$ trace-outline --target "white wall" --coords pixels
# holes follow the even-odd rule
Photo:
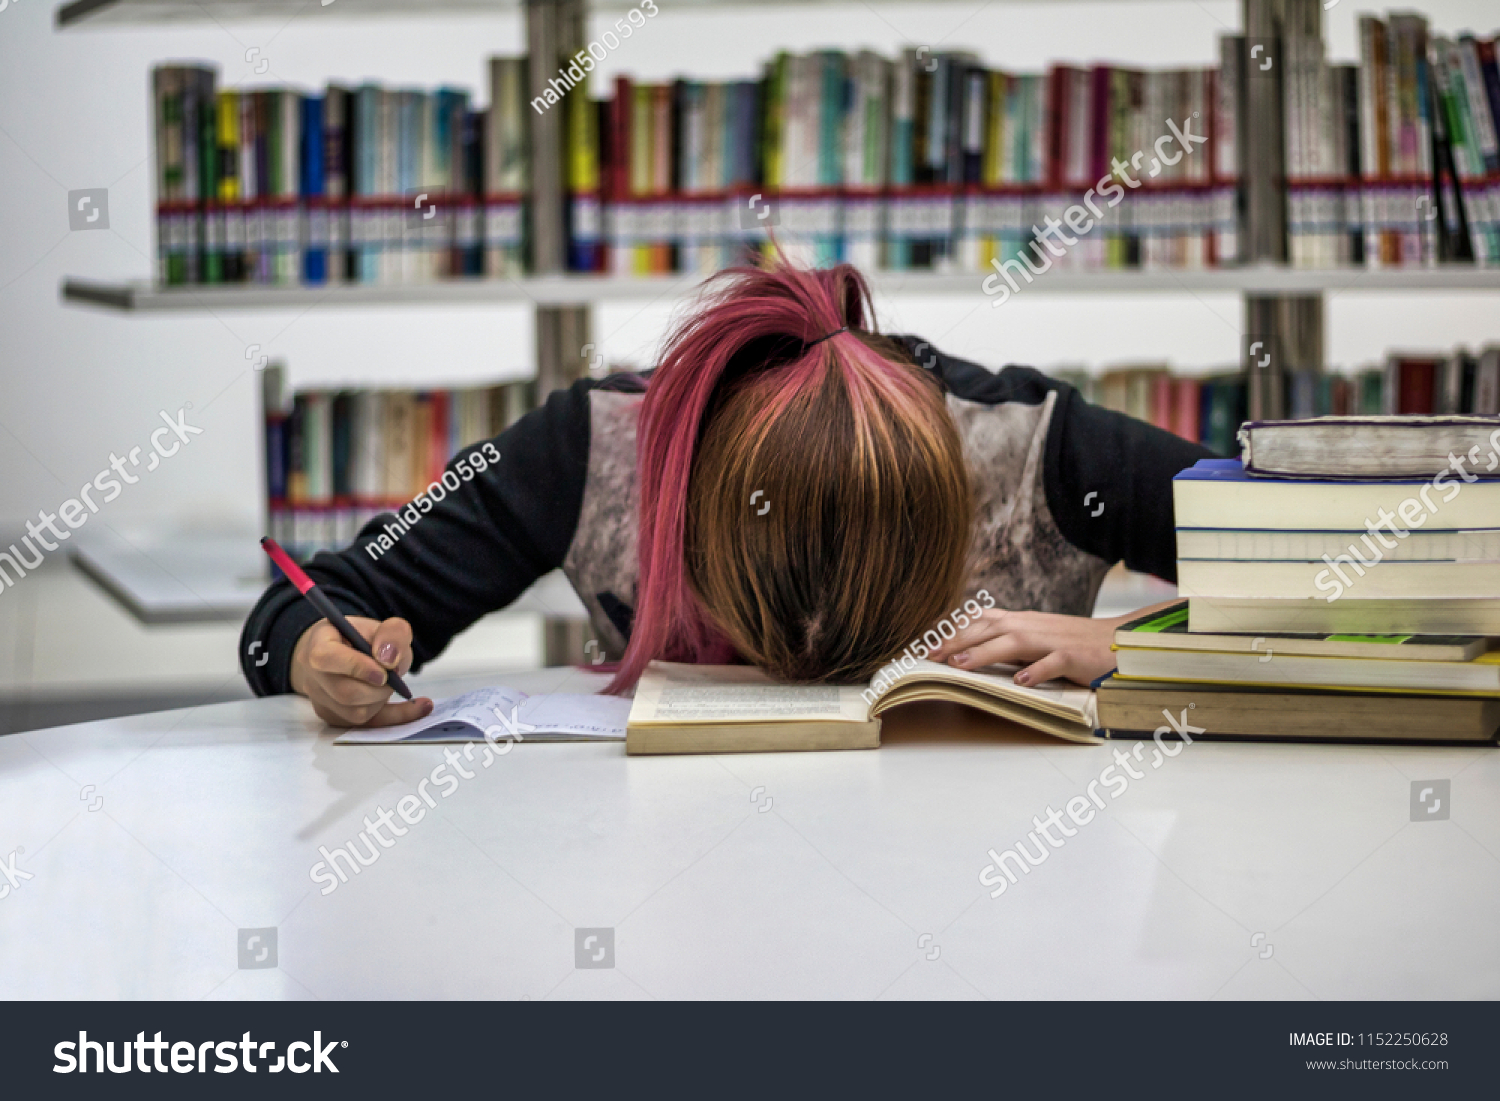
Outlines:
[[[529,373],[532,356],[531,320],[525,309],[399,309],[278,314],[226,311],[218,316],[136,317],[61,305],[57,288],[65,274],[113,281],[146,276],[151,267],[147,73],[152,62],[200,58],[219,64],[222,83],[276,81],[316,87],[331,79],[466,85],[484,100],[483,59],[521,48],[521,21],[515,12],[487,18],[348,19],[337,6],[309,5],[289,23],[54,32],[54,0],[13,0],[0,15],[0,531],[57,506],[117,454],[146,442],[162,411],[194,403],[188,418],[205,432],[95,518],[133,536],[194,528],[254,528],[258,523],[256,375],[247,369],[246,346],[288,358],[293,382],[452,382]],[[1214,63],[1217,35],[1239,27],[1239,5],[1231,0],[1129,2],[762,5],[679,11],[660,0],[661,13],[606,60],[603,78],[622,70],[643,77],[752,75],[776,48],[956,46],[975,50],[992,63],[1036,70],[1052,59],[1165,65]],[[991,363],[1028,362],[1041,366],[1166,360],[1182,368],[1213,368],[1237,361],[1240,306],[1235,296],[1080,299],[1022,296],[998,312],[976,291],[972,301],[892,300],[881,305],[886,326],[925,334],[941,347]],[[1387,346],[1436,347],[1500,339],[1500,297],[1408,295],[1375,298],[1346,293],[1329,298],[1329,362],[1349,365],[1378,358]],[[670,312],[666,306],[603,307],[595,332],[611,357],[649,362]],[[1429,6],[1438,29],[1488,32],[1496,22],[1493,0],[1445,0]],[[68,232],[66,191],[109,187],[109,232]],[[1325,15],[1333,56],[1353,58],[1355,0],[1344,0]],[[271,69],[258,78],[244,55],[253,46]],[[615,15],[595,19],[595,38]]]

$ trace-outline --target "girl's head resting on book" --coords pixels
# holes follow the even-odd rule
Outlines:
[[[746,659],[777,678],[793,681],[863,682],[950,609],[961,587],[971,533],[972,493],[962,448],[939,381],[915,363],[902,346],[867,329],[872,313],[868,287],[852,266],[810,271],[778,263],[767,269],[735,268],[712,279],[703,301],[675,330],[648,387],[641,414],[639,442],[640,507],[637,606],[630,643],[611,690],[628,689],[651,659],[714,663]]]

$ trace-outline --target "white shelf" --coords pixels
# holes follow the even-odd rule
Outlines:
[[[701,281],[696,275],[633,278],[580,275],[498,279],[453,280],[426,284],[305,286],[222,285],[161,288],[147,282],[105,283],[69,278],[61,285],[62,300],[128,312],[205,312],[232,309],[266,310],[404,305],[475,305],[521,303],[550,306],[616,301],[678,300],[692,295]],[[1161,293],[1165,294],[1244,293],[1278,295],[1412,291],[1500,291],[1500,269],[1456,266],[1450,268],[1374,270],[1362,269],[1311,270],[1263,267],[1194,271],[1138,271],[1052,272],[1021,288],[1020,295]],[[979,273],[877,272],[869,278],[874,292],[881,296],[929,296],[985,298]]]
[[[237,623],[246,616],[270,582],[269,565],[253,534],[240,537],[190,536],[141,547],[114,540],[90,542],[73,549],[72,558],[79,569],[143,625]],[[504,610],[508,613],[529,613],[562,618],[587,618],[587,611],[560,570],[546,574]]]
[[[465,16],[520,12],[523,6],[521,0],[330,0],[316,5],[310,0],[73,0],[58,7],[55,19],[58,30],[161,24],[216,24],[262,21],[284,22],[299,15],[321,18],[391,17],[404,19],[422,15]],[[811,0],[672,0],[672,10],[699,9],[730,4],[741,7],[751,4],[767,7],[803,6]],[[641,0],[588,0],[589,11],[622,11],[638,6]],[[1073,0],[1049,0],[1054,3],[1069,3]],[[818,0],[822,2],[844,2],[848,0]],[[870,0],[878,4],[895,0]]]

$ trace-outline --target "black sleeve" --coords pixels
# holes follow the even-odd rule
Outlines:
[[[1172,477],[1204,458],[1218,457],[1210,449],[1144,422],[1087,402],[1074,388],[1058,380],[1046,380],[1058,395],[1045,447],[1044,474],[1048,506],[1061,533],[1072,544],[1111,563],[1123,560],[1128,568],[1176,582],[1176,553]]]
[[[1130,569],[1176,582],[1176,551],[1171,478],[1200,459],[1218,457],[1211,450],[1142,421],[1088,402],[1071,385],[1028,367],[1008,366],[997,372],[937,351],[917,336],[897,336],[916,362],[939,375],[948,391],[964,399],[995,405],[1012,402],[1034,405],[1044,402],[1049,391],[1057,394],[1044,454],[1044,482],[1048,507],[1062,535],[1073,545],[1112,563],[1123,560]]]
[[[344,613],[378,619],[405,617],[413,628],[414,671],[443,651],[452,638],[482,616],[512,602],[539,577],[561,565],[575,533],[583,496],[589,452],[589,391],[599,384],[588,379],[551,394],[545,403],[492,440],[466,449],[447,466],[461,483],[401,533],[396,516],[386,514],[371,521],[345,551],[318,553],[304,569]],[[245,623],[240,646],[242,670],[256,695],[288,693],[291,654],[302,633],[322,616],[284,579],[267,589]],[[472,472],[475,452],[489,456],[497,450],[502,458],[464,482],[459,462]],[[377,541],[385,533],[395,542],[381,554]],[[262,643],[252,657],[249,644]]]

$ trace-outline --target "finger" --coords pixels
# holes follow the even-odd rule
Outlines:
[[[1009,613],[1003,609],[986,609],[979,617],[975,617],[968,627],[960,628],[953,639],[943,641],[941,645],[929,655],[930,660],[941,661],[978,643],[1015,629],[1017,621],[1013,617],[1016,613]]]
[[[386,705],[377,713],[361,725],[371,728],[390,726],[419,720],[431,714],[434,704],[430,698],[419,697],[409,701]]]
[[[367,642],[372,640],[382,621],[366,617],[347,615],[347,620]],[[334,628],[335,633],[342,639],[342,634]]]
[[[358,726],[378,712],[381,705],[359,708],[345,708],[320,698],[311,700],[314,711],[318,718],[330,726],[341,728],[348,728]]]
[[[386,683],[386,671],[378,662],[354,649],[334,630],[333,638],[320,638],[311,649],[308,655],[308,665],[315,672],[353,678],[376,687]]]
[[[400,669],[403,662],[410,662],[412,631],[408,622],[401,618],[389,618],[380,623],[370,640],[372,645],[372,650],[378,663],[388,669]]]
[[[341,707],[366,707],[383,705],[392,693],[390,685],[375,686],[346,676],[331,675],[321,679],[319,683],[320,694]]]
[[[1033,636],[1022,633],[1004,635],[972,646],[968,649],[955,654],[950,659],[950,663],[960,668],[973,669],[996,663],[1026,663],[1037,659],[1046,653],[1047,649],[1039,645]]]
[[[1017,684],[1024,686],[1034,686],[1066,674],[1070,658],[1068,651],[1056,650],[1046,655],[1032,664],[1017,672],[1014,679]]]

